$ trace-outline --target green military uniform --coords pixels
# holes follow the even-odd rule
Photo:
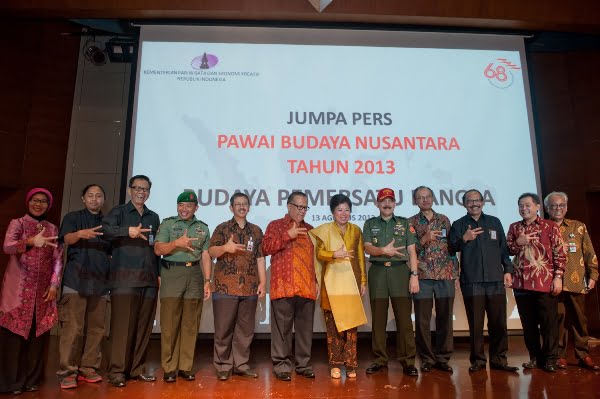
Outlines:
[[[210,233],[207,225],[194,217],[186,222],[176,215],[163,220],[157,233],[156,241],[166,243],[173,241],[184,235],[186,229],[188,237],[199,239],[191,242],[194,252],[185,249],[177,248],[169,255],[163,257],[161,264],[160,307],[161,342],[161,362],[165,373],[175,372],[178,370],[191,371],[193,364],[195,345],[201,317],[204,292],[204,278],[201,265],[202,252],[209,249]]]
[[[372,318],[372,349],[376,358],[375,363],[386,366],[388,360],[386,339],[387,335],[386,329],[388,317],[388,305],[391,300],[397,331],[397,349],[398,359],[404,367],[414,364],[416,352],[411,316],[412,310],[412,297],[409,291],[410,268],[408,264],[409,258],[407,247],[416,243],[416,236],[414,230],[409,224],[408,219],[394,215],[387,221],[380,216],[371,218],[366,221],[363,230],[363,236],[365,244],[370,243],[376,247],[386,247],[393,239],[395,247],[401,249],[402,255],[393,257],[381,256],[373,256],[369,258],[371,265],[368,274],[368,281]]]

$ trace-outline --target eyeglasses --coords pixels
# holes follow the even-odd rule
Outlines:
[[[47,200],[41,199],[32,199],[31,198],[30,203],[37,205],[47,205],[49,202]]]
[[[548,207],[552,210],[565,209],[566,209],[567,205],[563,203],[561,204],[553,204]]]
[[[482,202],[483,200],[481,199],[469,199],[464,202],[468,205],[473,204],[483,203]]]
[[[249,207],[249,204],[247,203],[235,203],[234,202],[233,207]]]
[[[293,205],[298,211],[302,212],[302,211],[306,212],[311,208],[307,206],[303,206],[295,204],[290,202],[289,205]]]
[[[142,192],[146,193],[150,191],[150,188],[143,187],[139,186],[130,186],[133,192]]]
[[[419,200],[428,200],[432,198],[431,194],[426,196],[417,196],[416,199]]]

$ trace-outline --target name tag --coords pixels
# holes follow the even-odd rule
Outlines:
[[[572,253],[576,253],[577,251],[577,245],[575,243],[571,242],[568,246],[569,246],[569,252]]]
[[[493,240],[497,240],[497,232],[494,230],[489,230],[490,235],[490,239]]]

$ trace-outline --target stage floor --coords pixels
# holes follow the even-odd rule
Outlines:
[[[366,375],[365,370],[371,363],[369,338],[359,338],[359,362],[358,377],[354,380],[345,379],[333,380],[329,377],[325,339],[315,340],[313,346],[313,366],[317,378],[309,379],[293,375],[291,382],[277,381],[272,373],[269,340],[255,340],[252,347],[252,366],[259,374],[259,379],[251,379],[235,376],[224,382],[218,381],[212,363],[212,339],[198,339],[195,363],[196,380],[192,382],[178,380],[174,383],[163,383],[160,362],[160,340],[155,337],[151,340],[147,364],[150,371],[156,373],[157,381],[153,383],[130,381],[126,388],[114,388],[105,381],[95,384],[80,382],[78,389],[62,390],[55,375],[58,360],[57,337],[52,336],[46,370],[46,379],[39,392],[22,394],[22,398],[71,398],[100,399],[137,398],[160,399],[234,398],[239,399],[270,398],[358,398],[362,399],[381,398],[417,398],[426,399],[449,398],[545,398],[576,399],[600,398],[600,373],[578,368],[572,353],[568,359],[569,367],[566,371],[547,373],[541,370],[523,371],[521,364],[529,359],[521,336],[510,336],[509,364],[518,366],[522,369],[517,373],[508,373],[489,369],[472,374],[468,373],[468,342],[463,338],[456,338],[455,351],[450,363],[454,370],[453,374],[437,371],[420,374],[418,378],[403,376],[401,367],[397,361],[390,362],[388,371],[373,375]],[[600,352],[596,347],[592,353],[600,364]],[[394,348],[390,344],[390,353],[394,353]],[[105,377],[105,369],[100,372]]]

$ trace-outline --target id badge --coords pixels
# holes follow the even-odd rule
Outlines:
[[[497,232],[494,230],[489,230],[490,234],[490,238],[493,240],[497,240]]]
[[[447,230],[446,228],[442,228],[441,231],[441,236],[442,238],[446,238],[447,234]]]
[[[569,252],[572,253],[576,253],[577,251],[577,247],[575,243],[571,242],[570,242],[568,246],[569,248]]]

